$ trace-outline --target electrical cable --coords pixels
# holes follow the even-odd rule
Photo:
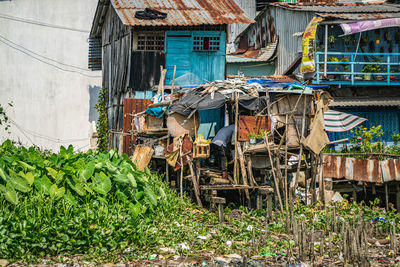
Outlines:
[[[9,119],[10,123],[16,126],[24,135],[26,137],[30,140],[32,144],[33,144],[32,140],[28,137],[27,136],[26,134],[43,139],[57,143],[61,144],[64,143],[70,143],[72,142],[87,141],[89,138],[90,137],[78,139],[60,139],[51,137],[35,132],[24,127],[20,125],[10,118]]]
[[[37,21],[25,19],[23,18],[15,17],[4,14],[0,14],[0,18],[12,20],[20,22],[32,24],[42,26],[48,27],[61,29],[79,32],[85,33],[89,33],[89,31],[81,29],[72,28],[64,26],[51,24]]]
[[[84,76],[91,78],[99,78],[102,76],[96,75],[88,75],[78,71],[72,70],[68,70],[60,67],[51,63],[45,61],[33,55],[32,55],[25,51],[8,43],[5,41],[0,39],[0,43],[1,42],[10,47],[21,52],[26,55],[35,59],[43,63],[51,66],[60,70],[67,72],[75,73]]]
[[[68,64],[60,62],[42,55],[39,54],[33,51],[28,49],[23,46],[16,43],[6,38],[0,34],[0,38],[5,40],[10,43],[33,54],[48,60],[59,64],[62,65],[69,67],[74,68],[85,71],[90,71],[90,70],[82,68]]]

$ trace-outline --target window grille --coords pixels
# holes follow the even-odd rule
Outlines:
[[[218,51],[220,48],[220,37],[214,37],[200,36],[196,36],[195,38],[194,36],[193,46],[193,50],[196,51]]]
[[[164,35],[145,34],[141,34],[139,35],[138,36],[138,43],[137,50],[142,51],[163,51],[164,49]]]

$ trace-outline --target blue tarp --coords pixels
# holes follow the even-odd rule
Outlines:
[[[248,85],[249,84],[253,83],[257,83],[264,87],[279,87],[286,88],[291,86],[294,87],[299,86],[303,86],[306,84],[302,84],[296,81],[291,82],[285,81],[280,81],[265,79],[251,79],[247,80]],[[307,87],[309,87],[313,89],[325,88],[329,88],[329,86],[325,85],[317,85],[319,86],[311,85],[307,85]]]
[[[163,117],[164,113],[164,111],[163,107],[155,107],[151,108],[148,108],[144,111],[148,114],[152,116],[154,116],[158,118],[159,118]]]

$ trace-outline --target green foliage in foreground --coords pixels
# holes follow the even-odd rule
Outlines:
[[[226,224],[219,224],[215,213],[198,209],[187,199],[181,199],[156,175],[138,171],[128,158],[119,156],[112,152],[95,154],[91,153],[73,153],[71,148],[62,148],[58,154],[45,153],[33,148],[16,147],[9,141],[0,146],[0,162],[3,172],[1,182],[3,191],[0,195],[0,258],[12,261],[37,262],[61,262],[82,255],[77,259],[100,262],[121,262],[147,258],[153,253],[162,254],[161,248],[170,248],[176,250],[176,254],[192,257],[211,253],[219,255],[246,252],[250,255],[271,254],[284,254],[294,242],[292,236],[287,234],[285,228],[286,221],[284,213],[276,213],[271,221],[267,224],[264,209],[249,212],[244,209],[231,211],[226,208]],[[385,213],[378,208],[344,202],[333,206],[340,221],[356,222],[361,214],[364,220],[370,220],[378,216],[383,217],[390,222],[395,220],[399,226],[399,214],[392,212]],[[326,216],[326,212],[318,207],[295,205],[293,214],[296,220],[304,220],[308,229],[329,231]],[[51,183],[47,188],[57,185],[57,193],[52,193],[35,181],[46,176]],[[82,179],[87,176],[83,181],[83,196],[75,190],[76,184],[70,185],[67,179]],[[111,186],[100,183],[107,178],[96,179],[102,172],[111,182]],[[390,224],[382,222],[376,225],[384,230]],[[17,184],[23,179],[28,183],[23,186]],[[167,252],[163,256],[168,258],[172,254]],[[72,195],[75,201],[71,201],[67,194]],[[135,182],[130,178],[124,177],[132,174]],[[13,192],[18,200],[13,202]],[[93,163],[95,168],[92,174],[91,167]],[[47,167],[55,170],[50,172]]]

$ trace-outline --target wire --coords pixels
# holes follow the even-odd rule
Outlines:
[[[68,72],[75,73],[91,78],[99,78],[102,76],[96,75],[88,75],[78,71],[65,69],[51,63],[45,61],[33,55],[32,55],[25,51],[8,43],[5,41],[0,39],[0,41],[11,48],[12,48],[21,52],[26,55],[35,59],[43,63],[51,66],[60,70]]]
[[[26,137],[30,140],[33,145],[33,143],[32,141],[26,134],[43,139],[54,142],[55,143],[61,143],[59,144],[66,143],[77,142],[81,141],[85,141],[89,140],[89,137],[78,139],[60,139],[47,136],[28,129],[20,125],[10,118],[9,119],[10,123],[16,126],[24,135]]]
[[[48,27],[61,29],[79,32],[85,33],[89,33],[89,31],[81,29],[72,28],[64,26],[51,24],[37,21],[20,18],[11,16],[4,14],[0,14],[0,18],[12,20],[20,22],[32,24],[42,26]]]
[[[8,39],[1,35],[0,34],[0,38],[5,40],[10,43],[33,54],[48,60],[51,61],[52,61],[61,65],[67,66],[73,68],[74,68],[85,71],[89,71],[88,69],[82,68],[72,65],[60,62],[42,55],[39,54],[20,45]]]

